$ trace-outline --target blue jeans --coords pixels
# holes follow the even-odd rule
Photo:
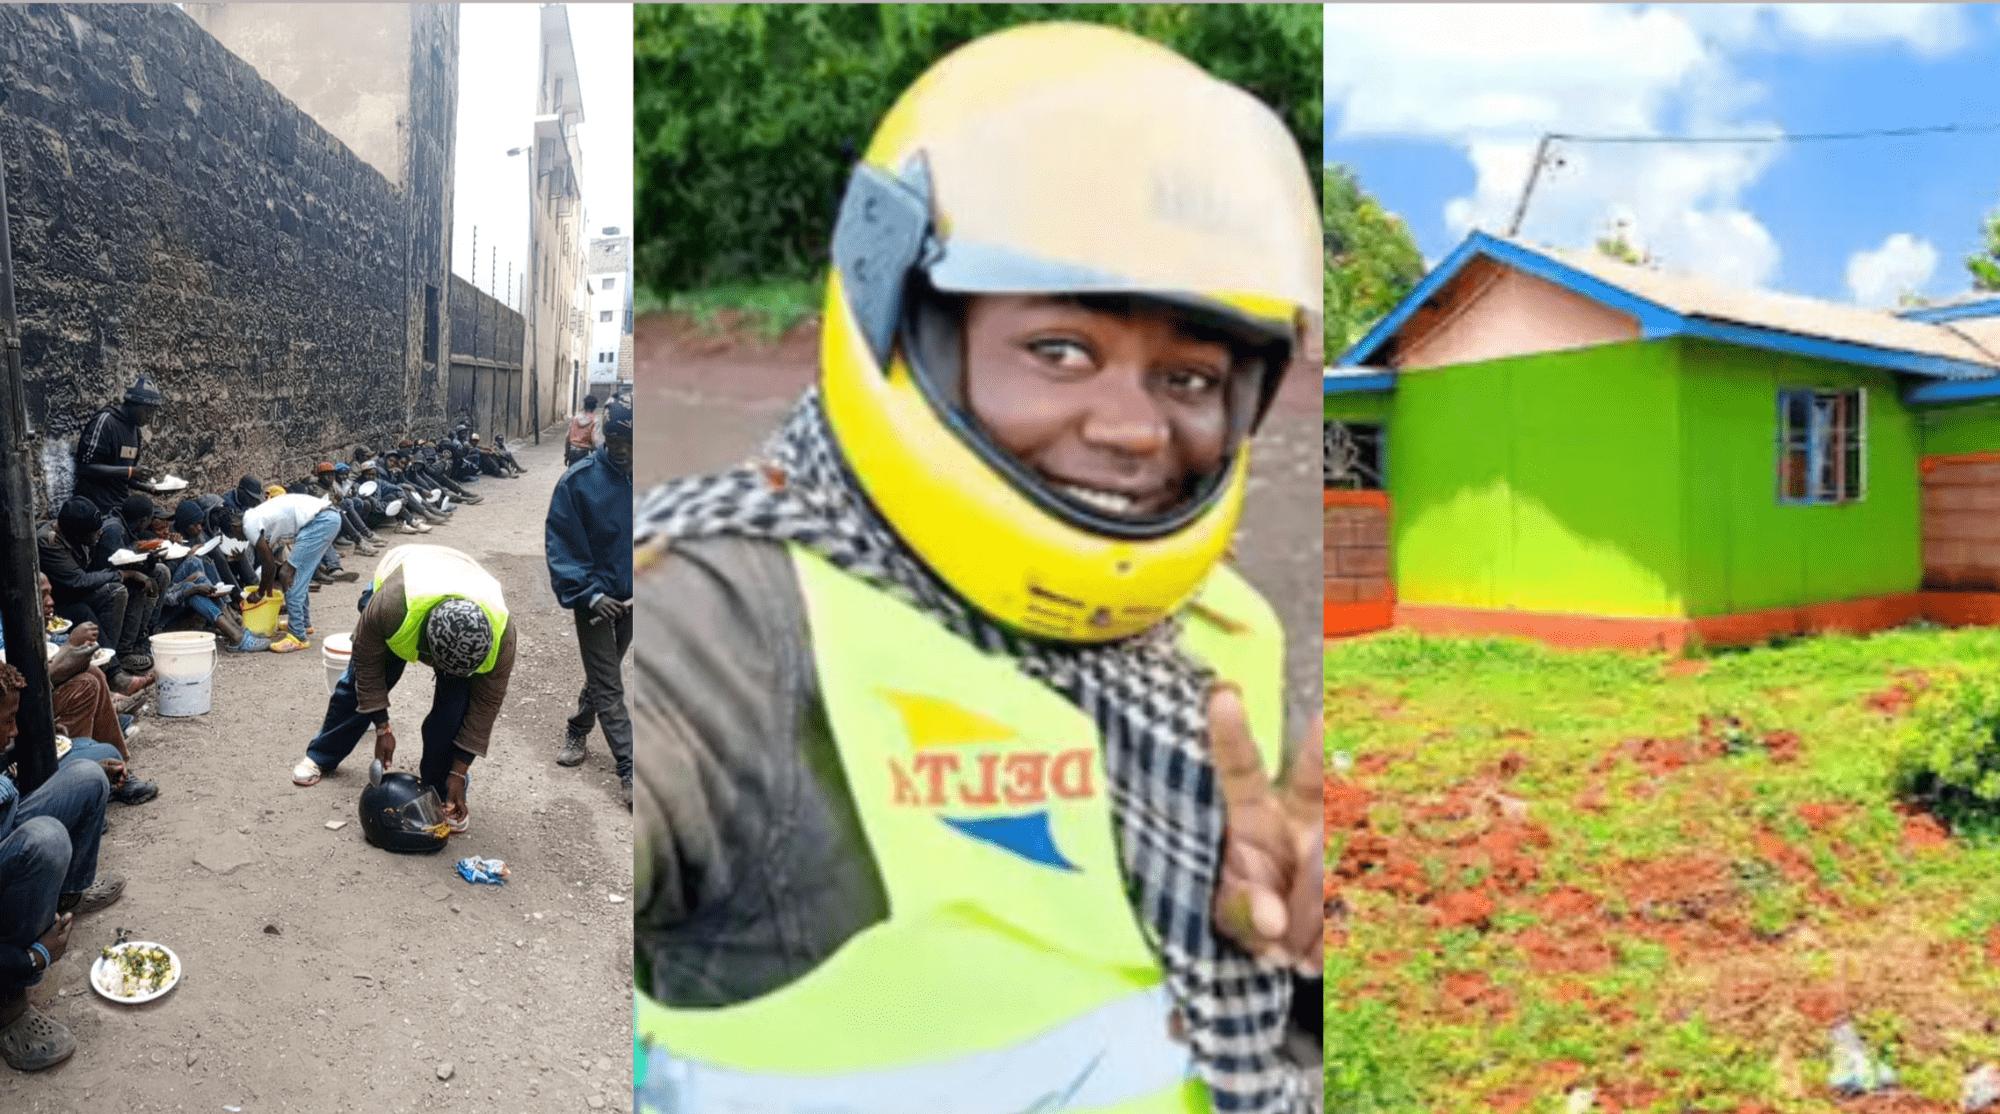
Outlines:
[[[84,892],[94,880],[110,787],[106,774],[95,762],[64,762],[43,786],[23,799],[12,781],[0,776],[0,942],[13,943],[18,932],[28,932],[16,945],[23,949],[52,923],[56,896]],[[4,861],[17,851],[40,863],[58,843],[65,845],[59,889],[48,896],[46,907],[24,894],[25,908],[18,905],[10,887],[15,883]]]
[[[337,511],[329,507],[318,514],[300,530],[293,545],[288,562],[295,571],[292,591],[285,594],[290,633],[300,641],[308,640],[307,629],[310,625],[309,600],[312,577],[339,532],[342,520]]]
[[[469,680],[437,675],[431,710],[423,722],[421,732],[423,748],[419,771],[420,780],[437,791],[441,800],[447,795],[447,781],[457,749],[454,742],[469,710]],[[372,727],[371,717],[355,711],[358,702],[353,665],[351,661],[329,700],[329,706],[320,731],[308,745],[307,754],[322,771],[328,774],[353,751],[364,733]],[[408,663],[392,653],[388,655],[384,666],[386,687],[393,690]]]
[[[178,620],[187,609],[191,609],[201,616],[206,624],[212,626],[221,615],[221,608],[217,601],[204,595],[191,594],[178,606],[163,614],[160,621],[162,627]],[[174,573],[172,582],[175,587],[190,583],[210,585],[220,582],[210,574],[204,558],[184,558]]]
[[[69,752],[60,759],[59,768],[76,762],[97,763],[107,760],[123,762],[124,758],[113,745],[86,738],[74,738]]]

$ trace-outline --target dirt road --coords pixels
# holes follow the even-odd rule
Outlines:
[[[719,468],[738,462],[763,439],[812,380],[817,365],[818,331],[807,324],[773,345],[696,335],[668,317],[642,317],[636,324],[635,407],[641,414],[635,477],[640,490],[665,478]],[[1322,579],[1320,491],[1322,456],[1318,353],[1295,365],[1255,442],[1249,496],[1237,540],[1237,566],[1276,606],[1287,630],[1287,697],[1290,738],[1319,713]]]
[[[371,744],[313,789],[295,788],[288,775],[326,709],[322,638],[351,628],[374,559],[344,558],[363,578],[313,594],[314,647],[291,655],[225,656],[218,668],[210,714],[178,720],[142,714],[133,771],[160,784],[160,797],[136,808],[113,804],[101,862],[131,879],[122,901],[80,921],[68,955],[31,995],[77,1036],[79,1051],[64,1065],[32,1076],[0,1069],[0,1109],[16,1114],[62,1111],[451,1111],[455,1114],[513,1114],[631,1108],[631,826],[600,734],[584,767],[564,770],[552,762],[582,679],[570,616],[554,603],[542,552],[548,493],[561,471],[560,433],[516,450],[529,474],[517,480],[487,479],[473,489],[486,497],[422,539],[468,552],[499,578],[522,638],[509,695],[487,759],[474,765],[469,796],[472,829],[436,856],[394,856],[365,844],[355,817]],[[174,948],[186,968],[179,986],[145,1006],[113,1006],[88,988],[85,966],[120,931]],[[413,666],[390,699],[404,724],[398,766],[415,764],[431,684],[429,670]],[[472,886],[455,874],[454,861],[470,853],[507,860],[514,874],[506,886]]]

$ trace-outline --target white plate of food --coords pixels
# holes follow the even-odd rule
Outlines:
[[[162,550],[162,555],[168,560],[179,560],[188,556],[194,551],[187,546],[179,543],[170,543]]]
[[[61,635],[70,630],[73,625],[71,620],[58,616],[45,621],[45,632],[50,635]]]
[[[204,556],[216,548],[224,540],[220,534],[210,536],[192,551],[195,555]]]
[[[113,553],[108,559],[108,563],[113,566],[122,567],[142,563],[146,558],[140,554],[130,549],[121,548]]]
[[[154,492],[165,493],[183,490],[189,486],[189,481],[169,474],[151,485]]]
[[[160,944],[144,941],[130,941],[105,947],[90,968],[90,984],[102,996],[111,1001],[126,1004],[136,1004],[154,1000],[169,992],[179,981],[182,965],[172,950]]]
[[[100,668],[109,665],[116,655],[114,649],[109,647],[101,647],[93,653],[90,664]]]

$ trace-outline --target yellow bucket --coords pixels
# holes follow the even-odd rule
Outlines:
[[[283,623],[284,611],[284,593],[274,587],[271,594],[256,604],[247,604],[243,610],[243,623],[248,630],[262,637],[271,637]]]

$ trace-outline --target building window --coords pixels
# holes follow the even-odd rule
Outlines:
[[[1382,468],[1383,428],[1379,423],[1344,422],[1330,419],[1324,421],[1323,486],[1329,489],[1362,490],[1383,490]]]
[[[1779,391],[1779,500],[1784,503],[1827,504],[1860,501],[1865,495],[1865,445],[1866,415],[1864,389],[1827,390],[1804,389]]]
[[[425,361],[434,364],[438,361],[439,335],[439,309],[438,288],[431,285],[425,285],[425,308],[423,346],[423,357]]]
[[[613,311],[600,311],[598,319],[601,322],[610,322],[613,318]]]
[[[617,277],[608,277],[603,280],[603,290],[608,291],[615,289],[618,281]]]

